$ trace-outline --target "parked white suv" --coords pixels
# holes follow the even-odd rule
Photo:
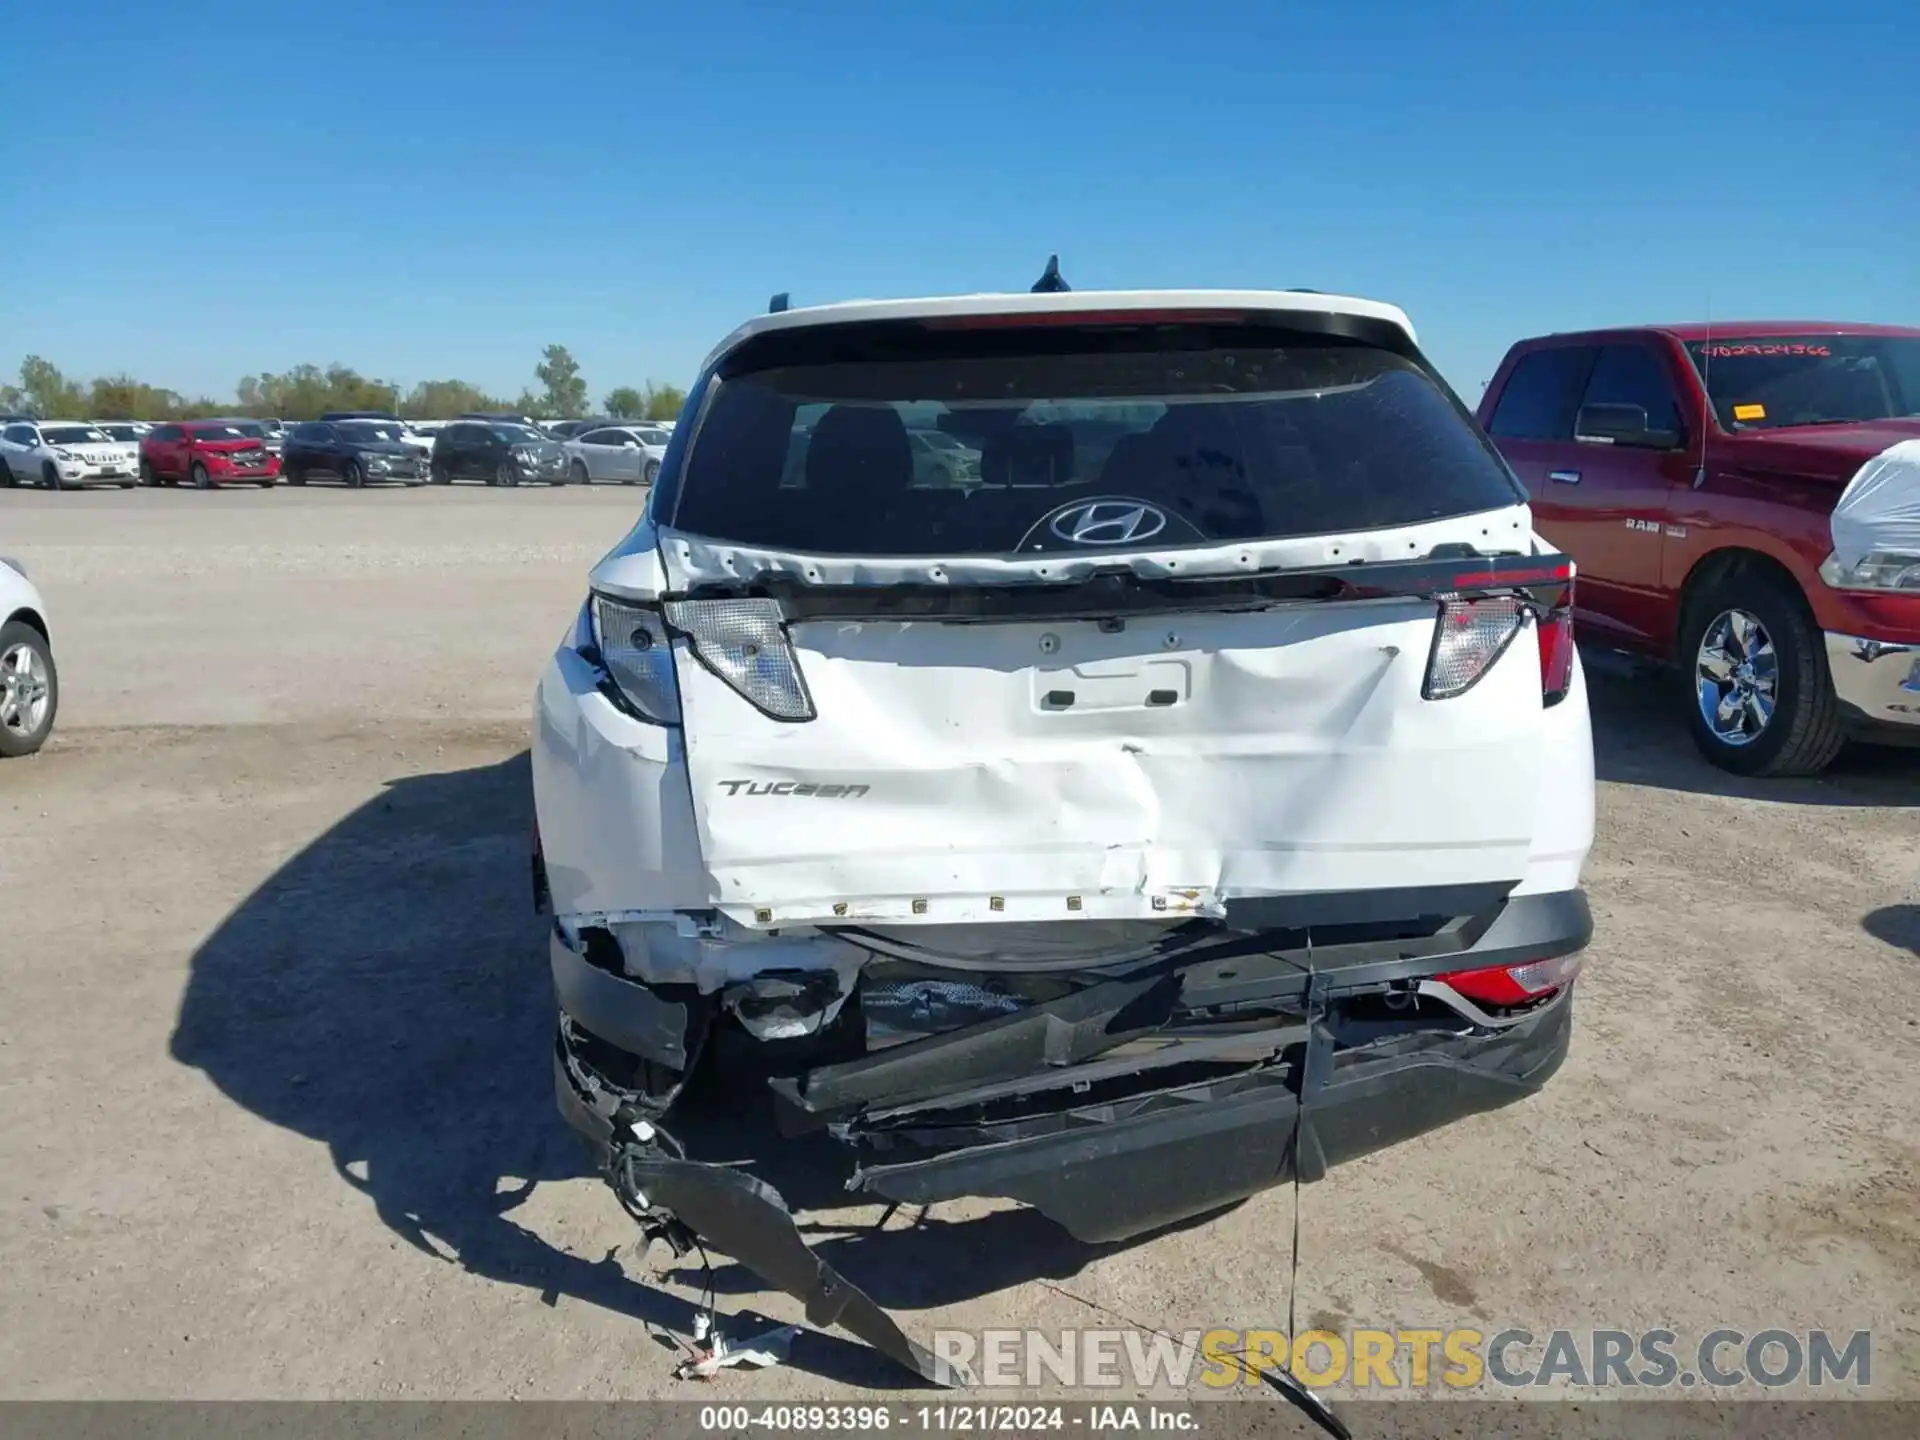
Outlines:
[[[58,707],[58,677],[52,654],[45,604],[20,561],[0,556],[0,670],[0,757],[18,757],[39,751],[51,731]]]
[[[35,483],[55,490],[92,483],[110,483],[132,489],[138,473],[138,445],[117,440],[91,422],[41,421],[10,423],[0,429],[0,486]]]
[[[749,321],[713,351],[688,402],[688,428],[634,530],[591,571],[587,598],[538,685],[532,752],[536,895],[552,916],[559,1102],[635,1213],[728,1251],[924,1374],[929,1357],[802,1246],[775,1195],[742,1170],[683,1159],[676,1102],[689,1078],[770,1086],[790,1128],[828,1127],[857,1154],[852,1188],[916,1205],[970,1193],[1017,1198],[1095,1242],[1160,1227],[1534,1091],[1566,1054],[1573,982],[1592,925],[1579,879],[1593,831],[1593,763],[1586,694],[1570,627],[1571,564],[1535,534],[1523,491],[1389,304],[1293,291],[982,295],[788,310]],[[930,428],[979,456],[977,481],[931,484],[915,464],[909,433]]]

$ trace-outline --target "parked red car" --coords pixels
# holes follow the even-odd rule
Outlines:
[[[272,487],[279,476],[279,457],[268,448],[266,431],[258,422],[238,419],[179,422],[158,425],[142,438],[140,454],[140,482],[149,486],[187,481],[202,490],[217,484],[245,483]]]
[[[1577,562],[1576,621],[1588,639],[1675,665],[1681,680],[1675,691],[1699,748],[1716,764],[1746,775],[1809,774],[1826,767],[1849,737],[1920,744],[1920,330],[1864,325],[1719,322],[1552,335],[1513,346],[1479,404],[1479,418],[1530,494],[1538,532]]]

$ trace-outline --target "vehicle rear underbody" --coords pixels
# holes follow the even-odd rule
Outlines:
[[[665,1235],[699,1236],[805,1301],[813,1323],[839,1323],[931,1380],[956,1378],[805,1247],[779,1195],[739,1168],[686,1159],[676,1106],[692,1076],[742,1034],[764,1036],[768,1091],[787,1135],[824,1130],[852,1152],[850,1190],[918,1206],[975,1194],[1028,1203],[1085,1242],[1119,1241],[1227,1206],[1279,1183],[1319,1180],[1329,1167],[1534,1093],[1559,1067],[1570,1037],[1572,971],[1592,925],[1580,891],[1513,897],[1494,885],[1302,897],[1230,905],[1225,921],[1190,921],[1159,930],[1146,953],[1117,963],[1031,970],[945,966],[873,952],[857,970],[770,971],[705,994],[694,984],[648,985],[629,976],[615,928],[555,929],[550,956],[563,1015],[556,1048],[556,1087],[562,1113],[588,1140],[624,1203]],[[855,948],[884,938],[852,930],[833,937]],[[783,1045],[803,1058],[782,1065]]]

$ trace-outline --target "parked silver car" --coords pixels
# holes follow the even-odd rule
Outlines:
[[[650,426],[636,424],[604,427],[587,431],[565,442],[571,480],[575,483],[614,481],[625,484],[653,484],[660,470],[669,438],[665,433]]]

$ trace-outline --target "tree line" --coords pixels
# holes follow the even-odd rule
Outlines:
[[[534,370],[535,383],[511,398],[492,395],[479,386],[456,379],[420,381],[407,389],[341,365],[297,365],[282,373],[244,376],[230,399],[207,396],[190,397],[122,373],[85,380],[68,377],[43,356],[28,356],[19,367],[17,384],[0,383],[0,411],[31,413],[45,419],[132,420],[174,420],[226,415],[296,420],[312,419],[327,411],[361,409],[390,410],[410,419],[450,419],[467,412],[516,413],[551,420],[586,417],[588,413],[589,387],[565,346],[548,344]],[[680,388],[649,380],[641,386],[619,385],[602,396],[599,413],[625,421],[677,418],[686,396]]]

